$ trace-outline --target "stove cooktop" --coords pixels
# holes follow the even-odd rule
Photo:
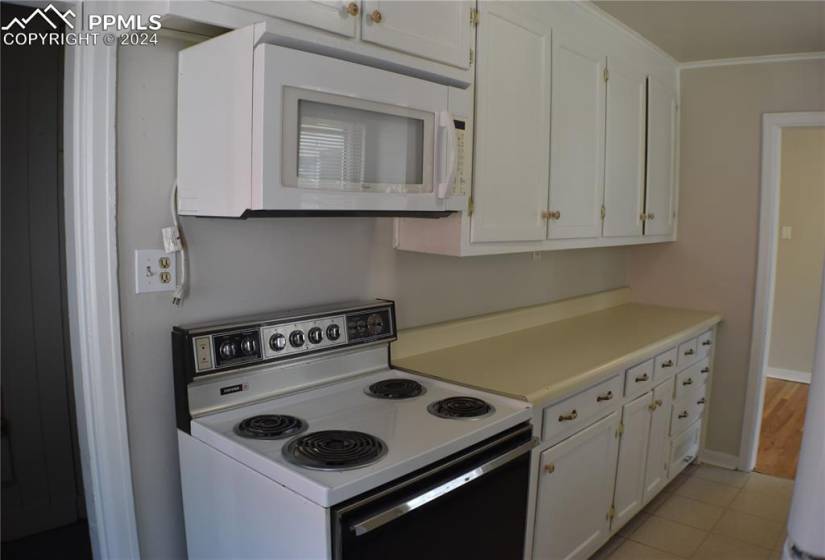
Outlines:
[[[326,508],[439,460],[529,419],[532,413],[527,403],[458,386],[391,369],[383,370],[305,391],[196,418],[191,422],[191,435],[262,474]],[[278,436],[250,437],[239,429],[256,418],[264,434],[274,429]],[[429,410],[433,406],[466,415],[480,412],[471,422],[438,416]],[[281,436],[282,423],[297,431],[297,424],[283,420],[291,417],[305,424],[304,430]],[[387,396],[378,399],[374,393]]]

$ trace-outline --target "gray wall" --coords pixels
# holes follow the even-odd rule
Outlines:
[[[353,298],[385,297],[397,300],[399,324],[404,328],[626,286],[626,251],[621,248],[545,253],[536,261],[528,254],[463,259],[398,252],[392,248],[392,220],[386,219],[344,218],[316,219],[293,218],[241,220],[184,218],[183,227],[191,249],[191,290],[182,308],[173,307],[168,294],[134,295],[133,250],[161,247],[160,228],[169,224],[168,197],[175,172],[176,52],[187,44],[163,37],[159,46],[120,49],[118,73],[118,228],[125,385],[140,545],[145,558],[180,558],[185,552],[179,483],[169,333],[173,325],[194,320],[220,318],[264,310]]]

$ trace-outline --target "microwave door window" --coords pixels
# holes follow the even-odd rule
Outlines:
[[[302,188],[347,191],[415,193],[432,192],[432,185],[424,181],[425,153],[425,124],[423,119],[308,100],[299,99],[298,106],[297,186]]]

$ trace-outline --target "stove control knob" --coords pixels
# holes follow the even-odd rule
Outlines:
[[[339,325],[335,324],[330,324],[326,330],[326,337],[333,341],[339,339],[340,335],[340,329]]]
[[[253,336],[245,336],[242,340],[240,345],[242,353],[246,356],[255,354],[257,351],[257,339]]]
[[[308,331],[307,335],[310,342],[314,344],[318,344],[322,342],[323,338],[323,330],[319,327],[313,327]]]
[[[238,351],[238,347],[236,342],[230,341],[225,341],[219,345],[219,352],[221,357],[226,360],[230,360],[236,357]]]
[[[272,350],[276,352],[282,351],[286,346],[287,341],[285,336],[280,333],[275,333],[270,337],[269,341],[269,345]]]
[[[304,345],[305,339],[303,331],[299,330],[295,330],[290,333],[289,338],[290,344],[294,347],[300,347]]]

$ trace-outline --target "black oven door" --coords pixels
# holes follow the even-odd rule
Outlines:
[[[530,451],[537,443],[528,424],[522,424],[466,450],[369,493],[339,505],[332,509],[333,555],[334,560],[406,559],[431,560],[464,558],[505,560],[522,558],[524,553],[530,462]]]

